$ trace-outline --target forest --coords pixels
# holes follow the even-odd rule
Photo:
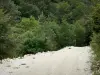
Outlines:
[[[66,46],[80,46],[78,47],[87,46],[91,46],[92,49],[96,55],[95,59],[98,63],[100,61],[100,17],[100,0],[0,0],[0,58],[1,60],[5,58],[11,58],[25,55],[26,54],[35,54],[39,52],[54,51],[58,50]],[[93,71],[94,69],[96,67],[93,67]],[[97,63],[93,63],[96,64],[98,64]],[[95,74],[98,75],[100,74]]]

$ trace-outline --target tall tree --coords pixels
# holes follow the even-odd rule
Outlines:
[[[0,59],[6,58],[7,57],[11,57],[12,56],[12,52],[14,52],[10,49],[13,48],[13,45],[11,41],[8,37],[8,32],[9,22],[10,18],[9,18],[8,14],[4,14],[3,10],[1,8],[0,11]]]

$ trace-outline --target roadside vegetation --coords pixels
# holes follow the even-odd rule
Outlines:
[[[100,75],[100,2],[98,2],[95,7],[92,18],[93,18],[93,38],[92,36],[91,46],[94,53],[94,59],[92,67],[93,72],[94,70],[94,75]]]

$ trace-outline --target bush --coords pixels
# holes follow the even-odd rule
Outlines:
[[[100,33],[96,34],[97,33],[94,33],[92,38],[91,45],[92,49],[96,55],[96,60],[100,60]]]
[[[26,54],[34,54],[38,52],[41,52],[46,51],[46,46],[45,41],[44,41],[37,39],[29,38],[24,42],[23,47],[22,51],[21,49],[21,54],[25,55]]]

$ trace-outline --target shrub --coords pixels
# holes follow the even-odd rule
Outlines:
[[[96,60],[100,60],[100,33],[96,34],[97,33],[94,33],[92,38],[91,45],[92,49],[96,55]]]
[[[34,54],[38,52],[41,52],[46,51],[46,46],[45,41],[40,40],[38,39],[28,38],[23,44],[23,49],[21,50],[21,54],[25,55],[26,54]]]

